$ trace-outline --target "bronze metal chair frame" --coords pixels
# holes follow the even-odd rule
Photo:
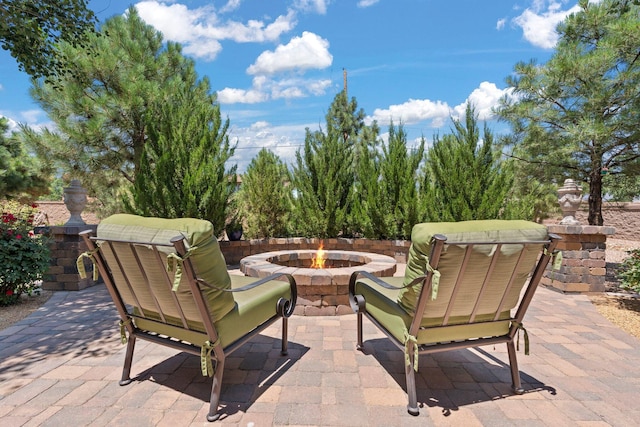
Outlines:
[[[148,280],[141,262],[137,257],[136,246],[143,246],[152,249],[159,264],[164,263],[158,247],[173,248],[180,257],[184,257],[187,252],[183,236],[174,237],[169,244],[163,244],[106,239],[93,237],[91,229],[80,233],[89,250],[93,255],[95,263],[122,320],[121,324],[128,331],[127,349],[121,379],[118,383],[123,386],[131,383],[130,375],[136,339],[138,338],[196,355],[201,355],[202,347],[154,332],[137,328],[130,319],[142,318],[149,322],[155,322],[159,325],[165,324],[165,315],[157,304],[157,314],[161,320],[150,319],[140,310],[136,313],[126,305],[114,281],[110,268],[117,268],[124,277],[130,293],[136,298],[136,287],[143,286],[153,295],[153,289]],[[281,355],[286,355],[288,350],[288,319],[293,313],[297,298],[296,280],[289,274],[275,274],[258,280],[240,288],[223,290],[231,292],[242,292],[259,286],[276,279],[285,279],[289,282],[291,300],[280,298],[277,304],[275,315],[256,327],[243,337],[223,348],[218,339],[218,333],[210,316],[208,308],[201,292],[201,287],[215,287],[198,278],[190,260],[187,256],[183,261],[183,276],[187,276],[190,289],[199,312],[202,318],[202,322],[210,343],[214,343],[210,357],[215,365],[207,421],[215,421],[221,416],[217,412],[219,403],[225,359],[247,341],[282,317]],[[135,257],[145,283],[137,284],[132,282],[122,267],[118,254],[111,246],[117,265],[108,265],[100,250],[101,245],[113,245],[113,243],[127,244]],[[174,294],[174,302],[181,316],[183,330],[192,330],[183,314],[178,301]],[[168,273],[164,284],[170,289],[173,284]]]
[[[433,271],[437,270],[440,257],[446,245],[466,245],[465,259],[455,285],[447,311],[440,326],[447,326],[449,314],[453,306],[460,287],[465,286],[462,278],[468,257],[474,245],[543,245],[544,249],[539,257],[517,305],[511,312],[516,314],[510,318],[511,325],[507,334],[499,336],[483,337],[418,346],[418,354],[422,355],[451,350],[506,343],[512,380],[512,387],[515,394],[523,394],[517,360],[515,343],[517,332],[521,327],[523,318],[531,302],[539,283],[560,239],[556,234],[549,234],[549,239],[544,241],[512,242],[447,242],[447,236],[435,235],[429,262],[432,268],[405,287],[413,286],[422,281],[422,289],[419,295],[414,315],[409,330],[411,336],[416,337],[420,329],[430,329],[420,327],[427,303],[431,295]],[[414,343],[410,341],[405,344],[394,337],[377,319],[367,312],[365,298],[361,295],[355,294],[355,286],[357,279],[361,276],[371,280],[383,287],[390,289],[398,289],[366,271],[356,271],[350,278],[349,290],[352,307],[357,314],[357,350],[363,350],[363,314],[386,335],[399,349],[408,353],[409,362],[405,366],[405,373],[408,397],[407,411],[413,415],[419,415],[414,368]],[[480,291],[480,296],[490,280],[499,250],[496,250]],[[499,318],[506,295],[509,291],[513,276],[502,295],[502,299],[495,313],[493,322],[504,322]],[[474,324],[475,308],[468,323]]]

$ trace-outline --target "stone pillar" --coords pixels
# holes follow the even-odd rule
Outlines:
[[[556,248],[562,252],[562,262],[559,270],[553,270],[549,266],[540,284],[565,292],[603,292],[605,288],[606,262],[605,258],[606,242],[607,236],[615,234],[615,228],[606,226],[574,225],[547,225],[549,232],[558,234],[562,239]]]
[[[86,225],[81,214],[87,202],[87,195],[79,180],[72,180],[69,187],[64,188],[64,202],[70,213],[70,219],[62,226],[40,227],[37,232],[48,235],[50,239],[51,262],[48,272],[44,275],[42,287],[46,290],[56,290],[77,291],[94,285],[92,274],[94,269],[91,261],[85,258],[83,262],[88,276],[84,279],[80,278],[77,268],[77,258],[88,249],[79,233],[88,229],[96,233],[97,225]]]
[[[87,279],[81,279],[78,272],[76,262],[79,256],[88,249],[79,233],[90,228],[95,232],[98,225],[85,225],[83,226],[61,226],[41,227],[39,232],[48,234],[50,241],[51,260],[49,270],[45,274],[43,280],[42,288],[46,290],[57,290],[74,291],[81,290],[96,284],[92,279],[93,265],[86,257],[84,260],[85,269],[87,273]]]

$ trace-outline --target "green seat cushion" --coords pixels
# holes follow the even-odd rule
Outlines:
[[[235,292],[228,292],[229,295],[233,295],[235,302],[233,309],[214,325],[221,341],[221,345],[225,348],[244,336],[263,323],[276,315],[277,302],[281,297],[291,299],[290,288],[288,282],[274,280],[247,291]],[[201,346],[209,339],[204,331],[204,326],[200,321],[189,325],[193,330],[188,330],[158,322],[157,316],[145,319],[137,318],[133,320],[138,328],[169,336]],[[259,279],[236,275],[231,275],[231,288],[236,289],[256,281]],[[170,319],[169,323],[175,323],[178,319]]]
[[[182,277],[177,292],[172,292],[173,273],[167,273],[167,254],[176,252],[172,246],[167,246],[158,254],[154,253],[149,246],[139,245],[132,251],[127,244],[113,243],[112,246],[101,243],[101,251],[111,269],[115,284],[120,292],[125,303],[141,309],[145,313],[157,313],[161,311],[171,318],[181,319],[181,310],[188,322],[201,322],[201,317],[195,303],[189,287],[186,275]],[[130,242],[144,242],[158,244],[170,244],[170,240],[177,236],[184,236],[186,248],[191,250],[190,259],[198,276],[208,283],[222,289],[230,288],[231,284],[225,261],[214,233],[212,224],[208,221],[189,218],[173,219],[149,218],[126,214],[117,214],[104,219],[98,226],[96,238],[119,240]],[[235,304],[232,294],[211,288],[203,288],[203,294],[213,321],[221,319],[234,308]],[[130,289],[135,286],[135,295]],[[178,326],[182,326],[181,322],[176,320]],[[153,288],[153,296],[148,286]],[[117,262],[114,252],[119,256]]]
[[[492,273],[488,288],[480,295],[480,290],[490,265],[492,257],[498,246],[494,244],[474,246],[463,276],[464,285],[460,289],[450,315],[450,325],[457,319],[465,319],[471,314],[479,298],[477,316],[496,314],[502,295],[508,285],[521,252],[525,250],[521,263],[515,272],[515,279],[504,303],[501,308],[508,311],[517,304],[521,290],[538,258],[543,244],[528,246],[524,249],[523,245],[506,245],[501,247],[498,260]],[[425,223],[415,225],[412,231],[411,245],[403,284],[408,285],[415,279],[424,275],[432,247],[432,238],[436,233],[447,236],[447,242],[508,242],[543,241],[549,237],[545,226],[533,222],[517,220],[480,220],[459,222]],[[441,275],[437,298],[428,300],[424,314],[427,318],[439,318],[445,315],[463,263],[466,245],[446,245],[437,268]],[[398,291],[397,301],[409,315],[414,313],[422,283]]]
[[[397,302],[398,296],[401,291],[403,278],[399,277],[383,278],[383,280],[398,289],[387,289],[368,279],[361,279],[356,282],[355,293],[364,296],[366,303],[365,308],[366,312],[373,317],[395,338],[403,344],[405,335],[409,330],[412,318]],[[486,316],[475,319],[476,323],[468,324],[469,317],[452,319],[451,325],[441,326],[443,318],[423,318],[417,338],[418,345],[426,345],[444,342],[455,341],[485,337],[492,337],[505,335],[509,330],[508,312],[501,316],[502,321],[488,323],[483,321],[494,320]]]

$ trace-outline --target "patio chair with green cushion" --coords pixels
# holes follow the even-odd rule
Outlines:
[[[130,374],[135,343],[137,337],[201,356],[202,375],[213,376],[208,421],[219,419],[218,408],[225,358],[249,339],[280,318],[283,322],[281,347],[282,355],[287,353],[287,321],[293,312],[297,295],[295,279],[289,275],[275,275],[260,279],[228,274],[226,264],[210,222],[196,219],[162,219],[120,214],[109,217],[100,223],[94,238],[89,231],[81,233],[90,251],[82,255],[92,259],[104,280],[121,318],[120,324],[122,341],[128,343],[120,385],[131,383]],[[82,275],[84,267],[82,256],[77,262]]]
[[[526,311],[547,265],[554,252],[559,237],[548,233],[545,226],[526,221],[506,220],[481,220],[447,223],[426,223],[415,225],[412,231],[410,252],[404,277],[379,278],[361,270],[352,274],[349,285],[351,304],[357,315],[357,348],[363,349],[362,323],[364,314],[391,339],[405,353],[405,371],[409,414],[418,415],[415,374],[418,369],[418,355],[450,350],[502,343],[507,344],[513,387],[516,393],[523,393],[516,357],[515,341]],[[525,332],[525,348],[529,342]]]

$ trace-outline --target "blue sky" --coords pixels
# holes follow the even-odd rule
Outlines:
[[[162,33],[165,39],[180,42],[186,55],[194,59],[200,77],[208,77],[221,105],[222,114],[230,119],[230,136],[237,145],[235,160],[241,172],[260,147],[267,147],[289,163],[304,140],[305,128],[316,130],[325,125],[325,115],[334,97],[344,87],[343,70],[347,72],[348,95],[355,98],[367,115],[367,121],[377,120],[384,137],[391,119],[397,124],[403,123],[411,144],[423,135],[430,142],[435,133],[444,134],[450,131],[450,117],[460,118],[468,101],[473,103],[480,118],[498,133],[504,128],[490,113],[499,98],[509,91],[505,81],[517,62],[535,60],[543,64],[551,55],[557,39],[554,26],[577,8],[577,0],[286,0],[278,1],[256,0],[155,0],[151,1],[89,0],[89,6],[101,21],[125,12],[130,5],[137,7],[143,19]],[[47,116],[29,97],[29,77],[19,71],[9,52],[0,51],[0,115],[8,118],[13,129],[20,122],[36,127],[53,126]]]

